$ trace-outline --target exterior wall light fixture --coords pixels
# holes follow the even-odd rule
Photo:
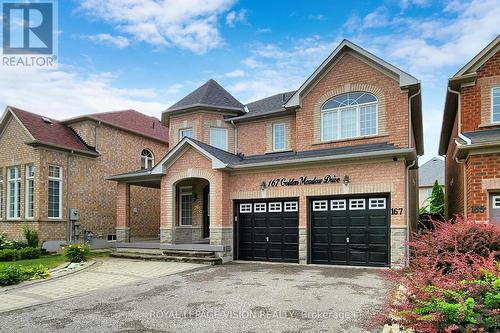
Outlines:
[[[349,185],[350,181],[350,179],[348,175],[345,175],[343,179],[343,183],[345,186]]]
[[[266,189],[266,182],[264,181],[262,181],[260,185],[260,190],[263,191]]]

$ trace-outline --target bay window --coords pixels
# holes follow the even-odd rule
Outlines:
[[[353,92],[336,96],[327,101],[321,108],[321,141],[328,141],[375,135],[378,133],[377,108],[377,100],[375,96],[366,92]]]
[[[26,168],[26,174],[25,195],[26,195],[25,200],[25,217],[28,218],[33,218],[34,216],[34,180],[35,170],[34,165],[27,165]]]
[[[62,171],[61,167],[57,166],[49,166],[48,197],[48,218],[62,218]]]
[[[193,132],[192,128],[186,128],[184,129],[179,130],[179,141],[180,141],[185,137],[193,138]]]
[[[11,167],[7,169],[8,178],[7,209],[8,215],[7,215],[9,219],[20,219],[21,194],[21,187],[20,189],[21,181],[20,167]]]

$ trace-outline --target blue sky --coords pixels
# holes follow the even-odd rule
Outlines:
[[[425,145],[426,153],[422,162],[436,155],[447,79],[500,33],[500,6],[498,0],[464,1],[395,0],[391,1],[320,1],[150,0],[59,0],[59,59],[57,67],[49,69],[0,67],[0,106],[13,105],[62,120],[80,114],[132,108],[158,117],[163,110],[210,78],[214,78],[242,102],[247,102],[279,92],[296,89],[345,37],[422,80]]]

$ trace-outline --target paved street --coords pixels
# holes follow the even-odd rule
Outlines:
[[[136,272],[122,266],[115,268],[124,284],[128,278],[129,285],[90,291],[78,297],[60,300],[46,304],[0,314],[1,330],[9,332],[185,332],[352,332],[381,331],[366,328],[371,316],[381,311],[383,298],[389,293],[390,285],[376,270],[351,268],[239,263],[235,263],[165,276],[166,272],[160,273],[162,264],[168,267],[171,263],[159,263],[149,279],[136,279]],[[108,274],[89,273],[84,278],[75,279],[74,289],[86,279],[96,279],[96,283]]]
[[[26,287],[14,289],[2,292],[0,288],[0,312],[2,312],[53,301],[85,294],[102,289],[108,289],[125,285],[131,283],[138,282],[148,278],[152,278],[181,272],[197,268],[204,267],[203,265],[184,263],[168,263],[146,261],[126,260],[106,258],[107,259],[99,259],[98,262],[86,270],[57,279],[49,280]]]

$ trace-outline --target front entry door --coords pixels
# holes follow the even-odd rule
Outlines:
[[[206,186],[203,190],[203,238],[208,238],[210,235],[210,195],[209,186]]]
[[[500,225],[500,193],[492,193],[494,194],[490,194],[490,223]]]

